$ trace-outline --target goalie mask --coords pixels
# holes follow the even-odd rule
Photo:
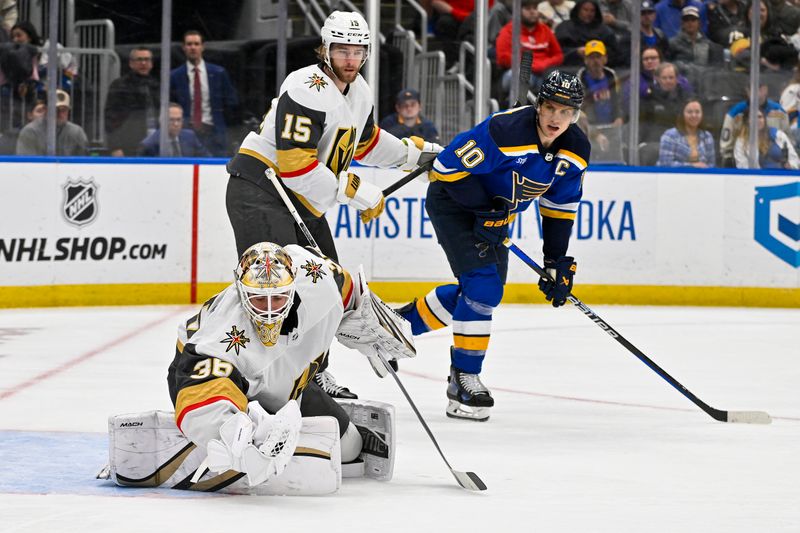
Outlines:
[[[324,63],[333,71],[330,59],[331,55],[331,44],[340,44],[361,45],[366,47],[366,51],[359,68],[363,67],[369,57],[371,49],[371,39],[369,26],[361,14],[354,12],[334,11],[325,21],[321,31],[322,42],[325,53]]]
[[[235,272],[235,282],[242,306],[254,325],[261,342],[266,346],[274,346],[277,342],[283,321],[288,316],[294,300],[296,271],[292,264],[291,258],[281,246],[263,241],[252,246],[245,251]]]

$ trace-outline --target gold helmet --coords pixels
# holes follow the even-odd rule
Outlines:
[[[250,317],[263,344],[271,347],[277,343],[283,321],[288,315],[294,302],[296,270],[293,266],[291,258],[282,247],[270,242],[262,242],[252,246],[244,252],[235,271],[235,282],[243,308]]]

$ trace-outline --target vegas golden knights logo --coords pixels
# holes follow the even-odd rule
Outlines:
[[[326,165],[336,176],[342,171],[347,169],[353,157],[355,150],[355,128],[339,128],[336,133],[333,143],[333,147],[328,158]]]

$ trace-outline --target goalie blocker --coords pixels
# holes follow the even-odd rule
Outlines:
[[[338,422],[333,416],[304,417],[294,453],[283,472],[258,485],[250,486],[245,474],[234,470],[228,470],[220,473],[209,471],[205,466],[207,462],[206,452],[189,441],[176,426],[173,412],[157,411],[109,416],[109,464],[98,477],[110,479],[120,487],[161,488],[237,494],[276,495],[321,495],[336,492],[341,484],[342,477],[366,477],[387,481],[392,478],[395,450],[394,408],[389,404],[371,401],[354,400],[339,402],[362,436],[363,444],[361,453],[356,461],[342,466]]]

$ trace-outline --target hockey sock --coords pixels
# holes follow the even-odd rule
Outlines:
[[[412,306],[408,311],[401,312],[401,315],[411,323],[413,336],[419,335],[429,331],[443,328],[449,325],[453,318],[452,314],[457,305],[458,293],[458,285],[452,284],[437,287],[423,298],[416,301],[416,305]]]

